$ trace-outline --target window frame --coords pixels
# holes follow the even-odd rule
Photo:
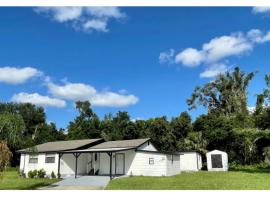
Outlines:
[[[38,164],[38,155],[29,155],[28,163],[31,164]],[[34,163],[33,160],[36,160]]]
[[[48,164],[54,164],[56,160],[55,157],[56,157],[55,154],[45,154],[45,163]],[[47,158],[53,158],[53,162],[49,162],[48,163]]]
[[[154,159],[153,157],[149,157],[148,163],[150,164],[148,165],[154,165],[155,164]]]

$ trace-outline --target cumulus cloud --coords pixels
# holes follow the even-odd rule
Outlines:
[[[63,99],[76,101],[81,100],[89,100],[93,106],[112,107],[122,107],[135,104],[140,100],[135,95],[123,93],[121,91],[118,93],[113,92],[109,91],[100,92],[96,90],[93,86],[81,83],[68,83],[68,82],[62,85],[58,85],[51,82],[50,82],[46,85],[48,85],[49,93],[53,95],[55,97]]]
[[[30,67],[19,68],[15,67],[5,66],[7,67],[0,67],[0,82],[3,82],[9,84],[20,84],[25,82],[31,78],[34,77],[41,75],[41,72],[34,68]]]
[[[203,51],[199,51],[196,49],[192,48],[188,48],[184,50],[176,55],[175,60],[176,63],[181,63],[186,66],[192,67],[200,65],[204,60],[205,58],[204,52]]]
[[[226,67],[223,63],[225,62],[227,58],[234,56],[239,56],[244,55],[249,53],[253,50],[255,45],[264,43],[270,41],[270,31],[266,32],[266,33],[258,29],[253,29],[245,33],[240,32],[213,38],[208,42],[204,43],[200,49],[191,48],[191,47],[185,49],[175,54],[175,61],[174,63],[189,67],[196,67],[201,65],[206,66],[206,70],[200,74],[200,77],[208,78],[213,77],[217,75],[226,71]],[[172,60],[174,56],[170,56],[170,60]],[[166,61],[169,59],[163,59]]]
[[[55,21],[61,23],[65,23],[70,24],[74,29],[89,32],[94,31],[107,32],[109,31],[108,26],[109,21],[113,19],[118,20],[126,17],[126,14],[122,12],[118,7],[39,7],[34,10],[39,14],[43,14],[48,16]]]
[[[170,50],[163,52],[160,53],[159,60],[160,63],[167,63],[171,64],[174,63],[174,59],[175,51],[174,49],[170,49]]]
[[[203,78],[209,78],[214,77],[218,75],[222,74],[227,70],[227,66],[224,64],[218,63],[206,68],[205,71],[204,70],[201,74],[200,72],[200,77]]]
[[[252,12],[256,14],[259,13],[269,13],[270,11],[270,7],[265,6],[263,7],[253,7]]]
[[[33,93],[31,94],[22,92],[14,95],[13,96],[11,100],[11,101],[19,103],[31,103],[39,106],[50,107],[56,107],[61,108],[66,106],[66,102],[63,100],[58,99],[49,97],[50,96],[43,96],[37,93]]]

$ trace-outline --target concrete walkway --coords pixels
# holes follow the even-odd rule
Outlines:
[[[83,176],[81,177],[77,177],[77,179],[73,178],[75,177],[70,178],[66,178],[58,182],[53,184],[46,187],[41,188],[39,189],[46,190],[100,190],[105,188],[109,182],[110,181],[110,177],[108,176]]]

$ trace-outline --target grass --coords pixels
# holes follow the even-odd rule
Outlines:
[[[46,186],[58,181],[60,180],[56,179],[32,179],[24,178],[20,177],[18,172],[17,169],[13,168],[14,169],[10,169],[4,172],[3,176],[0,179],[0,190],[31,190]]]
[[[220,172],[210,172],[204,171],[189,173],[182,173],[178,175],[169,177],[146,177],[142,176],[121,178],[112,180],[108,185],[106,189],[109,190],[270,190],[270,171],[263,170],[261,171],[257,170],[255,171],[251,170],[238,171]]]

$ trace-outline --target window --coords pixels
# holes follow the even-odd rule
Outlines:
[[[97,161],[98,157],[96,152],[95,155],[95,161]]]
[[[154,165],[154,158],[149,158],[149,165]]]
[[[212,164],[212,168],[223,168],[222,159],[222,155],[220,154],[212,154],[211,157]]]
[[[34,164],[38,163],[38,155],[30,155],[29,158],[29,163]]]
[[[53,154],[46,154],[45,161],[45,163],[55,163],[55,155]]]

